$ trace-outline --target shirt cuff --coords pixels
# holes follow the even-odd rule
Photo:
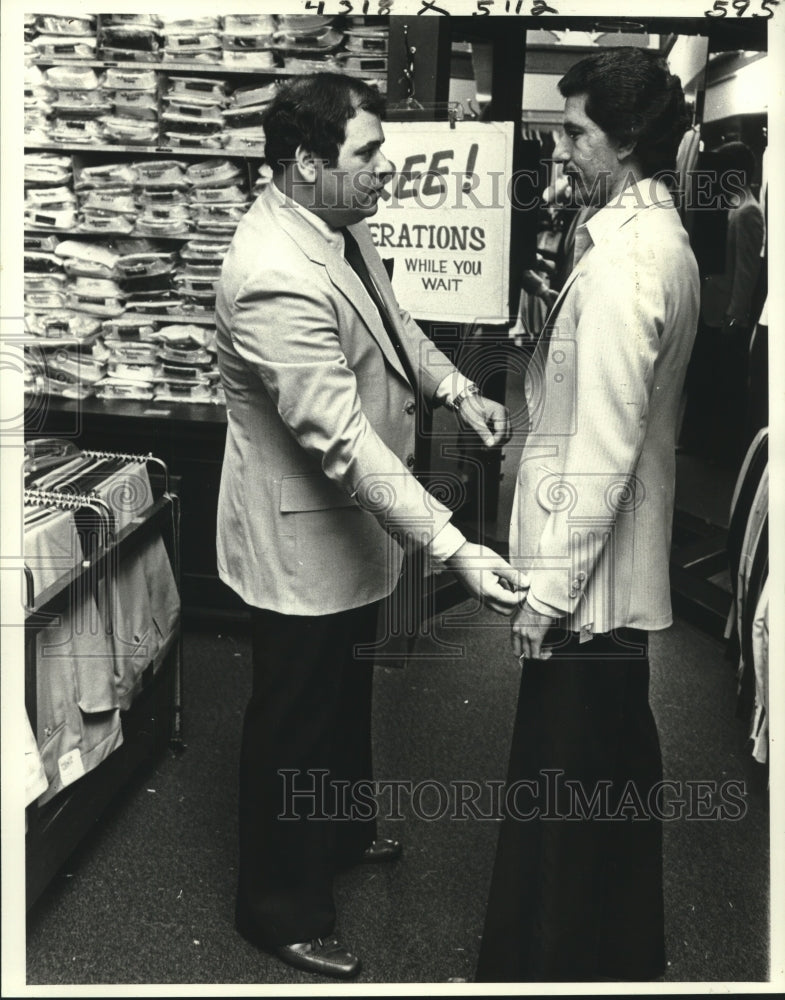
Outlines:
[[[557,619],[565,618],[567,613],[543,602],[538,600],[529,589],[526,599],[526,603],[536,612],[542,615]]]
[[[429,547],[429,553],[431,561],[442,565],[433,569],[444,568],[444,564],[467,541],[458,528],[448,521],[434,536]]]
[[[472,380],[457,371],[453,371],[445,377],[439,384],[434,395],[434,403],[443,405],[450,406],[459,393],[463,391],[468,385],[472,384]]]

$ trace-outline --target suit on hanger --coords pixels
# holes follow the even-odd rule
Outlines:
[[[375,837],[374,818],[332,823],[324,819],[285,823],[274,820],[282,805],[282,770],[288,770],[297,789],[313,790],[316,800],[292,803],[301,820],[312,804],[326,818],[335,802],[312,775],[316,768],[349,782],[370,780],[371,662],[354,662],[353,647],[374,642],[379,602],[393,591],[401,569],[403,536],[415,547],[426,546],[449,521],[451,512],[422,488],[412,473],[418,397],[433,403],[442,380],[456,370],[399,307],[365,222],[350,227],[404,356],[403,363],[365,286],[345,258],[343,234],[318,224],[270,183],[241,221],[225,260],[216,303],[218,362],[226,395],[228,429],[218,508],[218,564],[220,576],[251,608],[254,656],[254,688],[245,719],[240,770],[240,859],[236,925],[246,937],[267,948],[329,935],[335,919],[331,880],[336,869],[357,860]]]

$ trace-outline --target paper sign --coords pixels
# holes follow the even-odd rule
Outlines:
[[[480,317],[498,316],[501,323],[508,315],[510,239],[513,123],[456,123],[386,122],[384,153],[396,165],[396,175],[386,188],[377,213],[367,222],[381,258],[394,260],[393,286],[399,302],[415,319],[471,323]]]

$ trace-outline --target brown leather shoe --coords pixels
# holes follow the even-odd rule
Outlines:
[[[360,971],[360,960],[346,949],[335,937],[323,939],[319,938],[284,946],[280,946],[274,949],[275,955],[288,964],[312,973],[341,978],[351,978]]]
[[[389,838],[381,838],[374,841],[363,853],[361,861],[365,863],[376,863],[393,861],[400,857],[402,853],[402,846],[400,842]]]

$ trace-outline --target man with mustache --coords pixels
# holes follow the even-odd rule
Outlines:
[[[236,924],[243,936],[297,968],[343,978],[358,972],[359,960],[334,935],[333,874],[351,864],[394,860],[402,850],[397,840],[377,839],[373,812],[343,814],[339,788],[371,787],[371,661],[361,651],[374,643],[379,604],[397,584],[404,549],[426,549],[431,560],[449,566],[472,592],[497,611],[510,614],[517,605],[515,572],[491,550],[468,542],[450,522],[451,512],[421,486],[412,471],[419,404],[451,406],[490,448],[509,439],[508,411],[499,403],[483,398],[399,307],[365,221],[376,212],[381,190],[395,168],[383,154],[382,101],[376,90],[345,75],[324,73],[297,79],[279,91],[265,115],[266,159],[274,176],[239,225],[223,266],[216,306],[218,361],[226,395],[228,428],[218,510],[218,561],[220,576],[250,606],[254,686],[244,720],[240,767],[240,853]]]
[[[528,427],[519,467],[510,534],[510,563],[528,573],[529,591],[512,624],[512,647],[523,667],[508,773],[509,813],[502,822],[477,973],[482,982],[632,980],[656,978],[665,970],[660,805],[655,794],[663,772],[656,725],[648,701],[648,633],[671,625],[669,562],[674,498],[675,448],[680,396],[698,321],[698,267],[668,188],[658,174],[673,174],[678,146],[687,125],[682,88],[658,53],[636,48],[608,49],[575,64],[558,83],[565,102],[563,133],[553,155],[562,163],[581,213],[575,233],[572,268],[550,313],[527,373]]]

